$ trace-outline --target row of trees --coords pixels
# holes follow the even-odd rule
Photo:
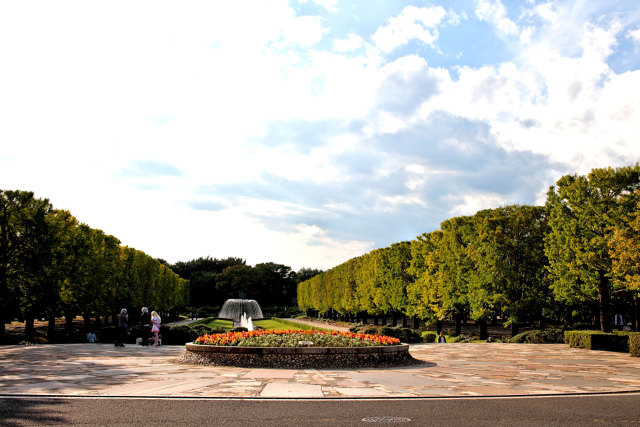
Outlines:
[[[290,266],[269,262],[249,266],[244,259],[232,257],[221,259],[207,257],[185,262],[181,262],[171,265],[172,270],[189,281],[190,297],[193,305],[201,306],[221,306],[228,298],[237,298],[241,295],[245,295],[248,299],[256,299],[261,306],[290,306],[296,303],[296,287],[298,283],[318,274],[320,270],[304,268],[297,272],[292,270]]]
[[[549,190],[545,206],[511,206],[481,211],[472,216],[455,217],[443,222],[440,229],[420,236],[410,242],[398,243],[351,260],[298,285],[298,302],[301,309],[354,315],[365,312],[371,315],[403,315],[438,322],[451,317],[456,320],[456,333],[460,332],[461,321],[468,316],[477,321],[481,336],[486,336],[486,323],[500,319],[516,333],[520,324],[548,321],[572,323],[572,313],[587,317],[597,313],[602,331],[610,331],[613,312],[635,314],[636,320],[640,280],[640,167],[595,169],[587,176],[565,175]]]
[[[157,260],[136,249],[121,246],[118,239],[79,222],[68,211],[54,209],[48,200],[36,198],[32,192],[0,190],[0,311],[2,318],[0,322],[0,342],[4,341],[6,323],[17,317],[25,319],[25,335],[28,340],[33,334],[34,318],[48,318],[50,337],[55,333],[55,317],[64,315],[70,332],[72,319],[78,314],[83,315],[87,328],[91,317],[113,314],[123,307],[149,306],[162,311],[185,305],[188,297],[186,282]]]

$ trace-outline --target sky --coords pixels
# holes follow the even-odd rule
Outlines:
[[[56,209],[68,209],[78,220],[119,238],[122,243],[173,263],[203,257],[241,257],[251,265],[270,261],[290,266],[327,269],[364,253],[438,229],[444,219],[511,204],[544,204],[546,191],[564,174],[587,174],[592,168],[628,166],[640,161],[640,8],[636,0],[607,1],[471,0],[449,1],[316,0],[222,1],[26,1],[0,3],[0,188],[34,191],[37,197],[48,198]]]

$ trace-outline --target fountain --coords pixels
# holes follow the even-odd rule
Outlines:
[[[252,320],[263,319],[263,314],[259,305],[255,300],[237,299],[228,299],[223,305],[218,315],[219,318],[229,319],[234,321],[234,327],[242,327],[252,331],[255,328]]]
[[[225,345],[196,344],[192,342],[185,345],[187,351],[179,363],[208,364],[218,366],[234,366],[260,368],[325,369],[336,369],[370,367],[381,367],[412,364],[416,361],[409,355],[409,345],[362,346],[346,347],[310,347],[306,344],[298,347],[253,347]],[[253,319],[259,319],[263,318],[262,310],[256,301],[243,299],[244,294],[240,294],[241,299],[230,299],[225,302],[217,317],[234,321],[234,326],[254,330]]]

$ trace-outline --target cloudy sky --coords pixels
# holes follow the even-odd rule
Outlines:
[[[594,167],[633,165],[640,160],[640,9],[636,0],[541,1],[537,0],[383,1],[306,0],[173,2],[84,1],[0,2],[0,188],[30,190],[91,226],[117,236],[124,244],[173,262],[204,256],[245,258],[249,264],[272,261],[294,267],[329,268],[357,255],[437,229],[448,218],[508,204],[543,204],[545,191],[564,173],[585,173]]]

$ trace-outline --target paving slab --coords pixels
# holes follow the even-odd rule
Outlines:
[[[115,348],[106,344],[73,344],[18,346],[0,346],[0,395],[106,396],[172,396],[248,398],[324,398],[469,396],[522,395],[640,391],[640,359],[621,353],[573,349],[564,345],[500,344],[458,344],[412,344],[409,352],[423,364],[402,367],[347,370],[302,369],[255,369],[177,364],[177,359],[185,353],[184,346],[161,346],[153,348],[130,346]]]

